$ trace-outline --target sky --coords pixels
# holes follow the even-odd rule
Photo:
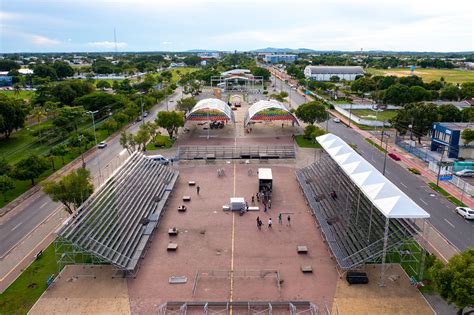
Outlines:
[[[27,52],[74,52],[115,51],[114,28],[116,33],[117,51],[183,51],[193,49],[243,51],[269,47],[351,51],[370,50],[413,51],[474,51],[474,0],[284,0],[225,0],[215,1],[193,0],[0,0],[0,53]]]

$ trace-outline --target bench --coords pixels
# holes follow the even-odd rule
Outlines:
[[[194,181],[188,181],[188,185],[191,186],[195,186],[196,184],[196,182]]]
[[[170,236],[174,236],[178,235],[179,231],[174,226],[173,228],[169,228],[168,233]]]
[[[312,266],[310,265],[306,265],[308,266],[301,266],[301,271],[304,273],[312,273],[313,271]]]
[[[229,211],[230,210],[230,206],[228,205],[224,205],[223,207],[222,205],[222,210],[225,211]]]
[[[176,251],[178,246],[178,244],[174,243],[169,243],[167,247],[167,251]]]
[[[259,207],[254,206],[250,206],[249,208],[248,206],[248,211],[259,211]]]
[[[297,253],[300,254],[307,254],[308,252],[307,246],[297,246]]]
[[[191,201],[191,196],[183,196],[182,200],[185,202],[187,202]]]
[[[185,206],[179,206],[178,209],[179,212],[185,212],[187,209],[187,207]]]

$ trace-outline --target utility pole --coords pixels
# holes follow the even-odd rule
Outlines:
[[[140,96],[141,102],[141,112],[142,120],[142,124],[143,126],[145,122],[144,121],[144,117],[143,102],[143,97],[142,95]]]
[[[388,141],[389,135],[387,135],[386,138],[386,144],[385,148],[384,157],[383,170],[382,174],[385,176],[386,163],[388,150]]]
[[[326,124],[326,134],[328,132],[329,120],[329,112],[330,111],[326,110],[327,117]]]
[[[349,118],[349,124],[348,126],[350,129],[351,125],[351,117],[352,113],[351,115],[352,111],[352,103],[350,103]]]
[[[94,111],[87,111],[86,113],[91,115],[92,116],[93,124],[94,137],[95,141],[95,145],[97,148],[97,140],[96,135],[95,120],[94,116],[97,112],[98,114],[98,110]],[[99,174],[99,183],[100,181],[102,176],[101,172],[100,163],[100,154],[98,154],[97,157],[97,163]]]
[[[382,129],[381,134],[381,146],[383,146],[384,129],[385,125],[385,121],[383,121]]]
[[[80,143],[81,156],[82,162],[82,168],[85,168],[86,166],[86,164],[84,160],[83,148],[82,145],[83,135],[81,134],[78,138],[78,139]]]
[[[439,181],[441,170],[442,165],[443,161],[444,151],[445,153],[445,148],[443,145],[441,153],[441,158],[438,166],[438,170],[436,186],[439,187]]]

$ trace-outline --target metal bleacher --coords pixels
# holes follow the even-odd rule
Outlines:
[[[218,159],[293,159],[296,155],[295,147],[292,145],[275,145],[271,146],[179,146],[177,155],[180,160],[195,160]]]
[[[147,158],[141,153],[135,152],[127,160],[93,195],[88,198],[78,210],[76,215],[70,218],[58,231],[58,241],[67,242],[89,254],[99,257],[103,261],[110,263],[127,275],[133,275],[137,272],[138,263],[145,253],[147,245],[155,230],[179,175],[178,171]]]
[[[366,262],[381,257],[383,249],[385,218],[375,207],[372,203],[340,168],[330,156],[324,155],[319,161],[297,171],[296,175],[302,189],[325,238],[340,268],[345,270],[357,267]],[[390,219],[388,238],[388,250],[399,246],[408,239],[412,238],[416,231],[406,219]],[[337,199],[331,196],[332,191],[336,191]]]

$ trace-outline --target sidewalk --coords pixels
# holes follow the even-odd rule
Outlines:
[[[407,167],[412,167],[418,169],[421,173],[421,177],[427,182],[432,182],[436,183],[437,179],[436,175],[430,172],[427,166],[416,158],[412,156],[407,152],[393,144],[388,144],[388,152],[395,152],[401,158],[401,162]],[[462,196],[461,192],[457,188],[451,184],[444,182],[440,182],[439,186],[456,198],[460,200]],[[351,124],[351,128],[361,134],[364,138],[368,138],[376,142],[380,140],[373,136],[370,132],[362,130],[355,124]],[[349,124],[349,120],[344,116],[337,112],[331,110],[330,113],[334,116],[339,118],[344,124]],[[471,197],[464,195],[463,202],[469,207],[474,209],[474,202]]]

